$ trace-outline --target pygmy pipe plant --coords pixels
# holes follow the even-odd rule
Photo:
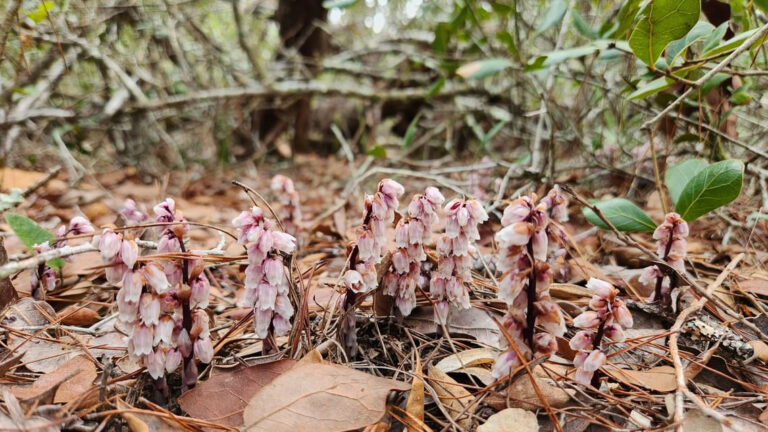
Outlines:
[[[498,298],[507,303],[508,309],[503,319],[505,334],[499,340],[504,351],[497,357],[493,371],[494,377],[499,378],[509,374],[512,369],[522,364],[521,355],[528,361],[535,354],[549,356],[557,350],[556,336],[562,336],[566,330],[561,310],[551,297],[550,288],[553,278],[551,267],[547,262],[549,251],[560,253],[561,248],[557,246],[549,247],[550,243],[559,245],[562,241],[563,232],[552,221],[567,221],[567,201],[556,187],[537,203],[535,194],[515,199],[504,211],[501,222],[504,227],[495,236],[500,250],[497,259],[497,266],[503,273],[499,286]],[[517,348],[512,347],[507,336]]]
[[[424,194],[414,195],[408,207],[408,215],[400,219],[395,229],[395,240],[397,249],[392,256],[392,266],[385,276],[383,282],[384,294],[394,297],[396,305],[402,316],[408,316],[416,305],[416,286],[425,287],[427,280],[422,274],[422,264],[427,258],[424,248],[425,244],[430,241],[432,226],[439,220],[438,212],[445,199],[438,189],[434,187],[427,187]]]
[[[299,201],[299,195],[291,179],[282,175],[275,175],[271,180],[270,187],[275,194],[282,206],[281,210],[280,219],[286,233],[297,236],[301,229],[301,220],[302,218]]]
[[[679,272],[685,272],[684,260],[686,255],[687,243],[686,238],[690,232],[687,222],[681,218],[679,214],[670,211],[665,217],[665,221],[657,227],[653,234],[653,238],[657,241],[657,253],[660,259]],[[645,284],[655,284],[654,292],[649,300],[658,301],[664,305],[669,305],[671,301],[672,280],[655,265],[645,268],[638,281]]]
[[[60,226],[56,235],[59,240],[52,246],[47,242],[34,245],[33,248],[35,255],[50,251],[55,248],[57,249],[66,245],[65,237],[92,233],[94,230],[90,222],[85,217],[77,216],[70,220],[69,224]],[[56,284],[56,275],[54,269],[46,263],[41,263],[30,275],[30,291],[33,298],[39,300],[45,298],[45,293],[54,289]]]
[[[570,342],[570,347],[578,352],[573,360],[576,367],[575,380],[584,385],[590,385],[594,380],[594,374],[607,360],[601,344],[604,337],[615,342],[623,342],[625,338],[623,329],[632,327],[633,323],[632,315],[622,300],[618,298],[619,291],[610,283],[592,277],[586,285],[595,293],[589,303],[589,309],[573,319],[573,323],[575,327],[583,329],[574,335]]]
[[[238,243],[247,247],[248,265],[245,271],[245,292],[238,302],[238,307],[253,307],[255,332],[258,337],[263,339],[266,353],[277,352],[278,348],[275,337],[287,334],[291,328],[290,320],[293,315],[294,310],[289,298],[290,281],[288,276],[290,272],[286,265],[284,255],[291,255],[296,250],[296,240],[292,235],[282,232],[274,221],[267,218],[259,207],[255,206],[249,211],[244,211],[231,222],[237,229]]]
[[[394,213],[399,205],[399,199],[404,192],[404,187],[392,179],[383,179],[378,184],[376,194],[365,196],[362,226],[358,228],[356,241],[348,246],[348,267],[343,276],[343,281],[347,291],[343,299],[344,316],[341,321],[340,336],[348,355],[353,356],[357,353],[356,330],[354,307],[358,300],[378,287],[378,277],[375,265],[381,262],[385,248],[387,236],[387,229],[394,220]]]

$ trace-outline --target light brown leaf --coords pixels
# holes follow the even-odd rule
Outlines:
[[[489,417],[486,422],[477,429],[478,432],[505,432],[509,431],[524,432],[537,432],[539,428],[537,417],[533,412],[528,411],[518,408],[507,408]]]
[[[428,370],[428,375],[430,379],[430,384],[434,389],[438,396],[441,402],[446,408],[451,417],[463,428],[467,428],[471,422],[471,416],[477,408],[477,404],[473,404],[475,398],[467,389],[460,385],[452,378],[444,372],[435,366],[430,366]]]
[[[118,399],[117,405],[119,410],[124,410],[120,414],[128,425],[132,432],[148,432],[163,431],[165,432],[186,431],[179,423],[164,419],[159,416],[146,413],[129,412],[133,407],[122,400]]]
[[[576,300],[584,298],[591,298],[594,293],[589,289],[579,285],[568,283],[553,283],[550,287],[550,292],[552,297],[565,300]]]
[[[10,388],[12,393],[21,400],[29,400],[46,397],[50,393],[55,392],[53,403],[66,403],[78,398],[92,386],[97,374],[95,365],[85,356],[81,355],[71,359],[52,372],[44,374],[37,379],[31,386]]]
[[[375,376],[339,365],[329,364],[307,363],[295,367],[281,375],[257,392],[249,401],[244,413],[245,431],[294,432],[307,429],[308,424],[313,432],[343,431],[361,428],[379,421],[386,413],[386,399],[391,390],[405,391],[410,388],[407,384]]]
[[[477,308],[453,310],[448,328],[451,335],[468,335],[473,337],[480,342],[490,347],[499,348],[499,332],[498,327],[487,311]],[[426,334],[434,334],[436,330],[436,326],[434,320],[434,312],[432,307],[419,307],[409,316],[405,320],[406,325],[416,331]]]
[[[71,305],[59,311],[57,315],[61,320],[60,322],[65,325],[85,326],[89,326],[99,321],[100,315],[95,311],[86,307]]]
[[[407,416],[404,420],[410,430],[424,430],[424,409],[425,393],[424,382],[422,378],[422,368],[420,359],[417,357],[412,385],[410,393],[406,403],[406,410]]]
[[[672,366],[665,365],[656,367],[643,371],[620,369],[612,367],[607,367],[603,368],[606,373],[614,379],[623,383],[642,387],[660,392],[667,392],[674,391],[676,387],[675,372]]]
[[[516,378],[506,391],[507,396],[503,395],[499,396],[492,395],[485,399],[492,408],[499,409],[507,408],[507,401],[509,407],[520,408],[527,410],[535,410],[540,408],[543,404],[532,384],[529,374],[523,374]],[[550,406],[554,408],[562,408],[568,404],[575,390],[561,388],[551,379],[548,376],[541,366],[536,366],[533,371],[536,383],[543,397]],[[554,364],[548,364],[549,367],[561,373]]]
[[[33,185],[45,175],[45,173],[37,172],[5,167],[6,168],[0,168],[0,182],[2,185],[2,191],[7,192],[14,188],[25,189]]]
[[[456,371],[463,368],[485,364],[492,364],[494,361],[494,355],[488,348],[477,348],[459,352],[446,357],[436,364],[436,367],[444,372],[448,373]]]
[[[214,422],[219,424],[236,427],[243,425],[243,411],[252,397],[262,388],[295,365],[297,361],[286,359],[273,362],[254,365],[232,371],[220,372],[183,394],[178,401],[183,410],[193,417]]]

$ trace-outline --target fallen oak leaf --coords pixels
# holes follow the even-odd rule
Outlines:
[[[223,425],[236,427],[243,425],[243,412],[252,396],[276,378],[296,365],[296,361],[288,359],[259,364],[231,371],[221,372],[183,394],[178,400],[179,404],[184,411],[191,416],[200,419],[210,421]]]
[[[258,391],[249,401],[244,413],[244,431],[294,432],[307,429],[310,425],[313,432],[331,432],[358,429],[378,422],[386,413],[386,400],[391,390],[406,391],[411,387],[405,383],[375,376],[336,364],[304,363],[289,370]]]

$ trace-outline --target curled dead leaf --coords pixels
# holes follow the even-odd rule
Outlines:
[[[411,430],[424,430],[424,416],[425,390],[420,359],[417,358],[415,367],[414,376],[409,396],[406,403],[406,413],[405,424]]]
[[[508,407],[521,408],[527,410],[538,410],[543,404],[532,384],[529,374],[523,374],[514,379],[513,383],[509,386],[504,395],[492,395],[485,399],[488,405],[496,409],[503,409]],[[534,378],[538,387],[547,403],[554,408],[561,408],[567,405],[575,391],[571,389],[564,389],[548,376],[541,366],[537,366],[534,370]],[[548,364],[548,367],[554,367],[555,365]]]
[[[42,375],[29,386],[10,388],[11,393],[21,400],[37,400],[44,401],[51,396],[54,403],[66,403],[75,400],[83,395],[92,386],[97,374],[95,365],[85,355],[80,355],[69,360],[53,371]]]
[[[471,415],[475,411],[477,406],[474,402],[475,398],[469,391],[444,372],[435,366],[430,366],[428,370],[429,382],[437,394],[440,401],[445,407],[453,419],[463,428],[468,428],[472,420]]]
[[[444,372],[448,373],[456,371],[463,368],[485,364],[493,364],[495,356],[488,348],[477,348],[459,352],[446,357],[436,364],[436,367]]]

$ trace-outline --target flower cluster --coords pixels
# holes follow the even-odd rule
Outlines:
[[[69,235],[79,235],[92,233],[94,230],[90,222],[82,216],[76,216],[70,220],[69,224],[60,226],[56,235],[58,240],[52,248],[48,242],[34,245],[33,250],[36,255],[66,246],[65,238]],[[42,299],[45,292],[54,290],[56,282],[56,275],[53,268],[46,263],[41,263],[31,274],[30,278],[31,292],[34,299]]]
[[[387,238],[387,228],[394,220],[394,213],[399,205],[399,198],[404,192],[403,186],[391,179],[384,179],[379,182],[376,193],[365,197],[363,220],[362,226],[358,228],[356,245],[353,249],[348,269],[343,276],[345,285],[348,290],[356,294],[370,292],[378,286],[378,280],[375,265],[381,261]]]
[[[94,242],[106,267],[107,280],[115,284],[122,283],[117,295],[119,318],[129,328],[128,353],[156,379],[174,371],[184,362],[183,379],[185,385],[195,384],[197,369],[193,357],[203,363],[209,363],[213,357],[213,346],[210,336],[208,315],[205,310],[208,304],[209,282],[203,273],[203,262],[198,260],[180,265],[171,259],[152,262],[139,262],[139,248],[128,232],[117,233],[107,228],[101,235],[94,237]],[[158,242],[158,252],[184,251],[183,236],[187,224],[164,226]],[[170,198],[155,206],[156,222],[178,222],[184,220],[176,216],[174,201]]]
[[[497,296],[508,304],[508,310],[503,320],[503,325],[522,356],[530,359],[534,354],[549,355],[555,352],[557,347],[556,337],[565,333],[565,324],[560,308],[551,297],[549,289],[554,276],[547,260],[552,229],[550,215],[561,220],[567,216],[566,203],[559,195],[559,190],[554,190],[537,204],[535,195],[518,198],[505,209],[501,221],[503,228],[495,236],[500,250],[497,259],[497,266],[503,273]],[[493,372],[497,379],[509,373],[511,369],[523,364],[518,354],[510,345],[506,337],[500,337],[500,343],[505,350],[497,357]],[[543,331],[536,331],[538,325]]]
[[[421,273],[421,263],[427,259],[424,249],[424,244],[430,240],[432,225],[438,221],[438,211],[445,199],[436,187],[428,187],[424,194],[414,195],[408,208],[408,217],[401,218],[395,229],[395,238],[397,249],[392,256],[392,268],[385,276],[384,283],[384,294],[395,297],[395,303],[403,316],[409,316],[416,303],[416,296],[415,292],[417,284],[423,287],[424,283]]]
[[[592,277],[587,283],[587,287],[593,290],[595,294],[589,302],[590,311],[585,311],[573,320],[574,326],[583,330],[576,333],[570,342],[570,347],[578,352],[573,360],[576,367],[575,381],[585,385],[589,385],[595,372],[605,363],[606,356],[601,349],[601,340],[605,337],[615,342],[623,342],[625,338],[623,328],[633,327],[633,320],[631,314],[622,300],[617,297],[619,291],[609,283]]]
[[[436,246],[438,257],[438,267],[432,275],[430,282],[430,295],[435,301],[435,322],[440,323],[446,323],[449,311],[449,305],[466,309],[470,307],[468,290],[466,286],[471,280],[471,266],[470,249],[480,237],[478,225],[488,220],[488,215],[479,202],[474,199],[462,200],[454,199],[447,204],[445,208],[447,215],[445,233],[438,240]]]
[[[286,232],[295,236],[300,232],[300,226],[302,218],[300,208],[299,197],[298,193],[295,189],[293,181],[288,177],[281,175],[276,175],[271,180],[271,188],[278,198],[282,206],[281,222]]]
[[[685,272],[684,260],[687,246],[686,238],[689,233],[688,224],[676,213],[672,212],[667,214],[663,223],[657,227],[653,234],[653,238],[657,241],[657,255],[671,267],[680,272]],[[659,301],[663,304],[669,304],[671,300],[670,291],[670,280],[657,266],[655,265],[646,268],[640,276],[639,281],[644,284],[655,283],[655,289],[650,301]]]
[[[244,211],[231,222],[237,229],[239,243],[247,247],[248,265],[245,271],[245,291],[237,306],[253,308],[254,314],[255,334],[263,339],[286,334],[291,328],[290,319],[294,312],[289,296],[289,281],[287,276],[289,272],[284,263],[281,253],[290,254],[294,252],[297,243],[293,236],[279,231],[274,222],[264,217],[263,211],[255,205],[250,211]]]
[[[140,207],[136,204],[134,200],[129,198],[125,200],[122,208],[119,213],[123,216],[128,224],[133,225],[137,225],[150,218],[148,214],[147,215],[146,209],[143,205]]]

